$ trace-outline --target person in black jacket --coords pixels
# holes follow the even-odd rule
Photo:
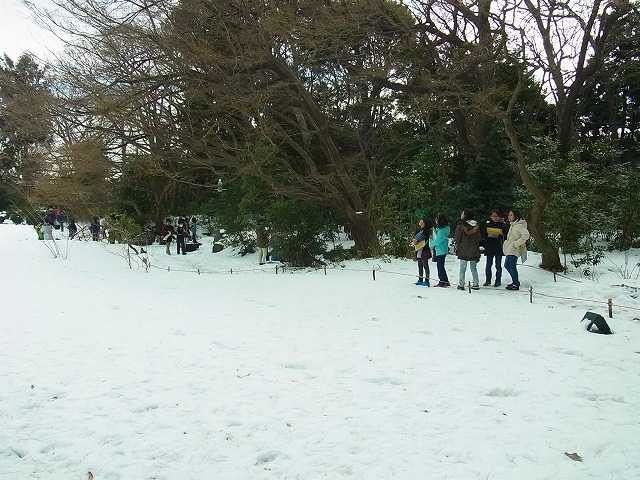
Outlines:
[[[189,235],[189,231],[187,222],[184,217],[180,217],[177,224],[175,229],[176,237],[177,254],[179,255],[182,251],[182,255],[187,255],[185,237]]]
[[[44,219],[43,223],[46,224],[54,225],[55,219],[54,209],[53,206],[49,206],[46,211],[44,215]]]
[[[89,227],[90,233],[91,231],[93,241],[100,241],[100,225],[98,217],[93,217],[93,219]]]
[[[500,216],[498,210],[492,210],[490,218],[483,226],[482,231],[482,235],[484,242],[484,250],[486,258],[485,277],[485,282],[482,286],[490,286],[492,279],[492,266],[495,260],[495,265],[496,273],[494,287],[498,287],[501,285],[502,267],[503,247],[503,243],[508,231],[508,227],[504,221]]]
[[[433,222],[426,216],[419,220],[418,224],[420,228],[413,238],[412,243],[416,251],[416,257],[418,265],[418,280],[414,285],[429,287],[429,277],[430,273],[429,264],[429,260],[432,255],[431,249],[428,244],[428,243],[432,236]]]
[[[77,235],[78,229],[76,222],[74,217],[70,217],[69,220],[68,226],[69,238],[72,239]]]

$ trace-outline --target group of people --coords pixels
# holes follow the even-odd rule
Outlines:
[[[174,227],[171,218],[165,218],[161,233],[166,246],[166,254],[171,255],[170,248],[171,244],[175,239],[178,254],[187,255],[186,242],[186,238],[190,238],[193,243],[197,243],[197,219],[192,216],[190,224],[187,217],[180,217]]]
[[[66,222],[68,227],[69,238],[73,238],[78,232],[78,228],[74,218],[73,217],[67,218],[63,210],[57,207],[49,206],[45,212],[43,218],[43,222],[40,227],[40,231],[44,240],[53,240],[53,229],[59,229],[62,233]]]
[[[469,267],[472,276],[471,289],[479,290],[480,286],[477,265],[481,257],[481,246],[483,246],[486,258],[484,286],[500,287],[502,283],[502,260],[504,256],[504,266],[511,278],[511,283],[505,286],[507,290],[519,290],[520,284],[517,263],[519,257],[526,258],[526,243],[530,236],[526,222],[519,210],[511,209],[508,214],[507,224],[496,209],[492,211],[489,219],[482,226],[476,221],[474,210],[466,209],[461,212],[453,234],[455,252],[459,261],[458,290],[464,290],[466,273]],[[414,284],[422,286],[430,286],[430,260],[436,263],[438,280],[436,287],[447,287],[451,285],[445,267],[445,260],[449,250],[451,230],[447,216],[443,213],[438,213],[433,221],[426,215],[417,222],[420,228],[412,239],[415,250],[418,267],[418,279]],[[166,246],[166,254],[171,255],[170,246],[175,241],[177,254],[187,255],[186,242],[187,238],[197,244],[197,220],[194,216],[189,223],[188,217],[180,217],[174,227],[171,218],[165,218],[160,237]],[[52,239],[54,225],[62,230],[66,218],[61,210],[49,207],[45,213],[41,231],[45,240]],[[259,265],[263,265],[267,262],[269,234],[261,217],[256,224],[255,231]],[[94,242],[106,237],[106,222],[104,218],[94,217],[89,227]],[[71,217],[68,224],[69,237],[73,238],[79,229]],[[495,281],[492,275],[495,268]]]
[[[476,290],[480,289],[477,265],[481,256],[481,245],[483,246],[486,259],[484,286],[491,286],[493,277],[493,271],[495,267],[495,279],[492,287],[500,287],[502,283],[502,258],[505,257],[504,266],[511,278],[511,282],[505,288],[510,291],[519,290],[520,282],[517,267],[518,257],[526,258],[526,242],[530,237],[526,221],[519,210],[513,209],[508,213],[508,225],[496,210],[492,211],[489,219],[482,226],[476,221],[474,210],[466,209],[461,212],[460,219],[456,225],[453,236],[456,255],[459,260],[459,272],[457,289],[464,291],[466,272],[469,266],[472,278],[471,288]],[[449,252],[449,241],[451,230],[447,216],[443,213],[439,213],[432,222],[426,215],[417,222],[420,228],[412,239],[418,265],[418,280],[415,285],[430,286],[429,259],[437,264],[438,282],[435,287],[449,287],[450,283],[445,267],[446,256]]]

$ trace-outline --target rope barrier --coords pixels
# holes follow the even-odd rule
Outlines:
[[[533,295],[543,297],[564,300],[577,301],[595,304],[605,304],[609,306],[610,313],[608,317],[612,318],[612,309],[613,305],[611,298],[606,301],[569,297],[547,294],[534,291],[531,286],[528,291],[523,291],[523,293],[528,293],[530,303],[533,303]],[[366,272],[370,270],[361,269],[347,268],[336,266],[308,267],[298,267],[279,265],[274,265],[275,272],[289,270],[297,271],[308,270],[315,270],[313,271],[323,270],[325,276],[328,270],[360,272]],[[219,270],[206,271],[199,268],[197,270],[171,269],[171,267],[167,267],[167,271],[171,271],[187,273],[208,274],[242,273],[260,271],[264,271],[267,269],[261,268],[245,269],[225,271]],[[371,270],[373,281],[377,280],[377,272],[389,275],[412,277],[416,277],[416,274],[383,270],[379,265],[374,265]],[[493,287],[488,287],[480,286],[474,289],[469,281],[466,289],[470,294],[474,290],[482,290],[489,291],[500,292],[503,290]],[[615,304],[615,308],[620,308],[640,311],[640,308],[617,304]],[[164,270],[164,267],[160,267],[153,265],[149,267]],[[429,281],[438,280],[430,277],[423,277]],[[617,286],[628,287],[637,289],[638,288],[622,284]],[[560,276],[572,280],[574,280],[564,276]]]
[[[618,308],[628,309],[633,310],[640,311],[640,308],[627,306],[623,305],[615,304],[615,307]]]
[[[582,281],[580,280],[571,278],[558,272],[553,272],[554,278],[554,282],[557,282],[557,278],[556,277],[558,276],[577,283],[582,283]],[[536,267],[531,267],[534,268]]]
[[[532,292],[536,295],[545,297],[550,298],[569,300],[575,301],[579,301],[593,303],[609,303],[607,302],[606,302],[594,300],[575,298],[567,297],[556,296],[542,293],[534,292]]]
[[[280,269],[283,273],[287,270],[296,271],[314,271],[323,270],[325,276],[329,270],[357,272],[363,272],[371,271],[372,275],[373,281],[377,281],[377,274],[382,273],[388,275],[393,275],[411,277],[417,277],[416,273],[408,273],[384,270],[379,264],[372,265],[371,269],[366,269],[348,268],[338,265],[324,265],[320,267],[303,267],[289,266],[281,264],[275,264],[274,268],[276,275]],[[238,269],[220,270],[211,270],[209,271],[198,268],[194,270],[171,268],[171,266],[163,267],[151,264],[147,252],[141,260],[144,267],[147,271],[152,268],[162,270],[186,273],[197,273],[198,275],[211,274],[233,274],[262,271],[262,272],[270,270],[265,268]],[[530,303],[533,303],[533,295],[537,296],[562,300],[576,301],[595,304],[608,304],[609,318],[613,318],[613,303],[612,299],[607,299],[607,301],[559,296],[534,291],[532,286],[527,290],[522,293],[528,293]],[[497,292],[503,291],[495,287],[489,287],[479,286],[473,289],[470,281],[466,289],[470,294],[474,290],[485,290]],[[554,281],[557,281],[556,276],[578,283],[584,282],[554,272]],[[640,308],[626,305],[615,304],[615,307],[630,310],[640,311]],[[622,284],[617,284],[612,286],[631,288],[638,291],[639,287]],[[428,282],[439,281],[439,279],[426,276],[424,277]],[[140,258],[140,255],[134,255],[133,258]],[[532,266],[522,265],[531,268],[538,268]]]

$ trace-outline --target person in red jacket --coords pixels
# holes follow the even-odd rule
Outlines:
[[[162,237],[165,242],[166,248],[166,253],[171,256],[170,250],[170,246],[173,239],[174,229],[172,224],[171,219],[168,218],[164,220],[164,224],[162,230]]]

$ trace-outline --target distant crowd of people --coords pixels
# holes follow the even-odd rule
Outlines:
[[[166,247],[166,254],[171,255],[170,246],[175,241],[177,249],[175,253],[185,255],[187,254],[186,239],[190,239],[192,243],[199,245],[197,241],[197,219],[192,216],[190,224],[187,217],[179,217],[175,227],[171,218],[165,218],[161,232],[161,243],[164,243]]]
[[[67,223],[69,237],[72,238],[77,234],[78,228],[74,218],[72,217],[67,218],[63,210],[57,207],[49,206],[45,212],[42,225],[40,227],[40,232],[45,240],[53,240],[53,231],[58,229],[63,233],[65,223]]]
[[[508,224],[496,209],[492,211],[489,219],[481,226],[475,218],[475,211],[466,208],[461,213],[453,235],[454,252],[459,260],[459,269],[457,289],[465,291],[465,280],[467,269],[471,271],[471,288],[475,290],[480,289],[477,265],[481,257],[481,245],[486,257],[484,286],[491,286],[493,277],[493,271],[495,267],[495,279],[492,287],[500,287],[502,283],[502,260],[504,256],[504,266],[511,278],[511,282],[504,287],[512,292],[520,289],[520,282],[517,267],[518,258],[526,259],[526,243],[530,236],[526,221],[519,210],[513,209],[508,212]],[[443,213],[438,213],[433,221],[426,215],[418,221],[419,229],[411,240],[415,249],[418,266],[418,280],[415,285],[430,286],[430,275],[429,260],[435,262],[437,267],[438,282],[435,287],[447,287],[451,285],[445,268],[445,260],[449,250],[451,230],[447,216]]]
[[[39,228],[43,240],[54,240],[53,231],[58,230],[64,233],[66,224],[69,239],[76,238],[79,233],[79,227],[73,215],[68,217],[63,210],[57,207],[49,206],[44,213],[42,223]],[[91,236],[94,241],[99,241],[107,238],[106,219],[103,217],[94,217],[88,227]]]

